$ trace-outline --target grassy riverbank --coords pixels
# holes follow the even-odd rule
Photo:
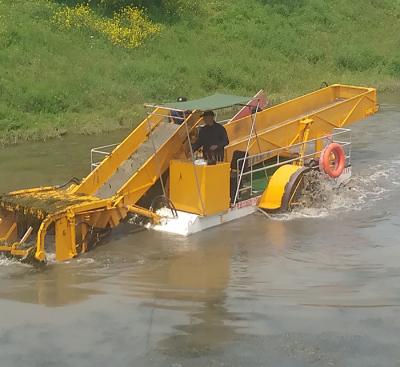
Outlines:
[[[381,90],[398,90],[400,86],[400,50],[397,36],[400,32],[400,4],[387,0],[346,1],[310,0],[228,0],[198,1],[197,11],[185,10],[178,15],[151,9],[146,13],[160,28],[159,32],[145,40],[142,46],[132,49],[114,45],[107,39],[84,29],[61,29],[52,22],[55,13],[62,5],[48,0],[1,0],[0,6],[0,143],[11,143],[29,139],[45,139],[69,132],[94,133],[135,125],[143,116],[142,102],[170,100],[182,95],[192,98],[216,92],[251,94],[264,87],[272,99],[278,101],[318,88],[322,81],[348,83],[376,86]]]

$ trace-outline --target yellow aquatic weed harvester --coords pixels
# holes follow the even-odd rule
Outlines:
[[[192,207],[186,203],[196,201],[198,214],[203,218],[215,215],[215,210],[228,212],[242,201],[241,182],[235,183],[236,194],[228,200],[232,184],[229,180],[223,185],[211,185],[222,192],[217,193],[205,182],[231,175],[239,170],[239,182],[245,174],[245,164],[235,170],[233,161],[237,152],[243,152],[246,163],[251,157],[252,165],[263,164],[278,156],[283,156],[282,150],[287,151],[287,147],[295,147],[296,162],[290,162],[292,168],[279,168],[269,180],[264,181],[264,185],[267,207],[273,202],[277,209],[282,207],[286,185],[304,165],[308,141],[313,141],[316,146],[321,144],[318,139],[332,133],[335,128],[342,128],[351,123],[377,112],[376,89],[339,85],[333,85],[309,94],[275,106],[261,110],[260,98],[217,95],[194,101],[152,106],[152,113],[119,144],[98,163],[94,163],[92,172],[81,181],[74,180],[63,186],[43,187],[12,192],[0,196],[0,251],[23,258],[31,257],[39,261],[46,261],[46,247],[53,242],[57,261],[64,261],[85,252],[111,230],[128,218],[129,214],[148,218],[154,226],[162,219],[149,203],[154,199],[152,191],[156,185],[161,185],[164,199],[179,210],[190,212]],[[219,109],[237,105],[249,112],[236,115],[224,124],[231,142],[225,149],[225,163],[202,167],[204,174],[204,184],[200,182],[194,156],[189,141],[202,123],[201,111]],[[196,188],[185,186],[191,193],[183,191],[176,197],[181,173],[188,172]],[[171,110],[181,111],[184,117],[181,124],[171,123]],[[170,172],[169,191],[164,179]],[[197,193],[200,197],[195,200],[189,198]],[[222,196],[224,200],[223,206],[219,201]],[[294,158],[290,154],[287,159]]]

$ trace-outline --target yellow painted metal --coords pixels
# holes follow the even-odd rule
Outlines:
[[[227,163],[219,163],[215,165],[194,165],[191,161],[173,160],[170,167],[170,198],[175,207],[180,210],[205,216],[211,215],[225,211],[229,208],[230,199],[229,195],[230,171],[230,165]]]
[[[150,218],[155,223],[159,223],[161,219],[159,215],[150,211],[135,205],[129,205],[126,207],[129,212],[130,212],[144,216]]]
[[[59,214],[50,215],[43,220],[39,228],[37,235],[37,239],[35,257],[37,260],[42,262],[46,260],[45,241],[45,239],[49,226],[53,223],[58,219],[62,218],[64,215],[64,213],[57,213]],[[56,258],[58,261],[57,254],[57,250],[56,253]]]
[[[70,213],[68,215],[62,217],[55,222],[55,230],[56,258],[60,261],[66,260],[76,256],[77,255],[76,246],[75,220],[74,214]]]
[[[23,258],[23,257],[27,256],[29,250],[27,249],[21,249],[18,247],[19,243],[14,243],[10,245],[0,245],[0,252],[9,253],[10,255]]]
[[[40,193],[53,191],[57,189],[57,187],[53,186],[48,186],[44,187],[41,187],[26,189],[19,190],[10,192],[9,195],[16,195],[25,194],[23,195],[30,194],[36,194]]]
[[[123,198],[124,203],[128,205],[136,203],[143,195],[159,178],[161,173],[165,172],[169,167],[171,159],[179,158],[186,155],[183,153],[188,150],[187,133],[185,124],[182,124],[168,141],[157,150],[157,154],[151,156],[143,166],[135,172],[132,176],[118,192],[117,194]],[[190,132],[196,127],[203,121],[199,117],[199,113],[193,113],[187,118],[186,123]]]
[[[88,248],[88,245],[87,236],[89,232],[89,225],[85,222],[83,222],[79,224],[79,233],[80,237],[79,241],[81,246],[81,253],[83,253],[87,252]]]
[[[258,204],[258,208],[269,210],[276,210],[281,208],[283,203],[283,198],[285,193],[285,189],[291,178],[296,172],[303,168],[297,165],[292,165],[288,164],[282,166],[274,173],[269,182]]]
[[[184,176],[172,174],[170,182],[172,200],[179,209],[206,215],[229,209],[229,164],[219,164],[215,166],[199,167],[194,168],[191,162],[175,161],[184,158],[188,149],[187,133],[192,134],[201,122],[198,111],[194,111],[187,119],[188,132],[185,124],[181,125],[164,144],[156,147],[156,153],[150,156],[147,161],[124,182],[115,196],[101,199],[93,195],[114,175],[118,169],[149,137],[150,132],[159,126],[169,112],[163,108],[158,108],[146,119],[93,171],[79,185],[73,184],[66,188],[46,187],[15,191],[6,195],[0,202],[0,250],[26,257],[28,250],[18,245],[18,232],[25,232],[27,228],[17,218],[36,218],[39,224],[33,231],[37,234],[35,258],[41,261],[46,259],[45,240],[48,229],[54,225],[56,230],[56,260],[64,260],[77,255],[77,247],[86,252],[87,245],[85,238],[90,228],[114,228],[131,212],[146,216],[155,221],[160,220],[154,213],[137,205],[138,201],[169,167],[171,161],[172,172],[181,170]],[[294,144],[331,133],[333,128],[342,127],[375,113],[377,110],[376,89],[339,85],[334,85],[267,109],[257,114],[255,134],[250,139],[249,154]],[[225,125],[231,142],[226,148],[226,160],[230,163],[234,150],[246,150],[252,121],[250,116]],[[269,206],[277,206],[282,198],[282,185],[288,181],[289,171],[296,168],[285,168],[285,173],[270,179],[278,181],[275,188],[270,184],[264,198]],[[201,193],[200,200],[197,192]]]
[[[301,122],[309,118],[315,122],[310,126],[308,137],[312,139],[331,133],[334,128],[343,127],[374,114],[378,109],[376,94],[376,89],[342,85],[336,84],[266,109],[258,113],[256,117],[256,125],[257,137],[255,133],[251,139],[249,153],[256,154],[260,151],[266,151],[291,145],[302,141],[299,134]],[[245,151],[250,133],[252,120],[251,116],[225,124],[230,143],[225,149],[226,161],[230,161],[235,150]]]
[[[9,243],[17,237],[17,223],[13,212],[17,211],[38,219],[42,221],[37,231],[36,251],[35,256],[37,260],[44,261],[46,257],[45,244],[45,238],[49,227],[54,225],[56,230],[56,260],[66,260],[77,255],[77,244],[75,229],[75,224],[82,228],[82,223],[93,228],[114,228],[131,212],[146,216],[155,222],[159,222],[159,217],[147,209],[135,205],[140,198],[157,180],[168,167],[170,159],[175,156],[183,156],[185,149],[186,131],[184,125],[180,126],[172,137],[157,153],[158,157],[153,156],[126,182],[119,195],[105,199],[100,199],[91,195],[101,187],[126,159],[133,154],[144,141],[148,139],[149,132],[159,125],[167,111],[158,108],[129,135],[102,163],[99,167],[87,176],[79,186],[74,184],[63,190],[53,187],[43,187],[16,191],[8,194],[8,202],[1,203],[4,211],[0,216],[3,220],[0,224],[0,236],[4,242]],[[199,113],[194,113],[187,119],[190,129],[199,123]],[[88,231],[86,227],[79,233],[81,249],[85,252],[87,245],[81,235]],[[10,245],[2,245],[0,251],[6,251],[10,253],[18,251]]]
[[[9,220],[3,220],[0,224],[0,241],[4,242],[15,241],[17,238],[17,226],[15,220],[15,219],[11,214],[8,219]]]
[[[169,111],[162,108],[158,108],[150,115],[130,133],[125,140],[121,142],[105,160],[83,180],[81,184],[77,186],[73,189],[73,193],[80,194],[92,195],[106,182],[122,163],[132,155],[148,137],[151,131],[159,125],[164,118],[163,115],[168,115]]]
[[[313,120],[308,118],[301,121],[300,120],[300,124],[301,132],[299,133],[300,137],[300,141],[303,143],[300,147],[300,153],[299,151],[300,158],[298,162],[297,161],[297,165],[302,166],[304,165],[304,156],[306,152],[308,137],[309,139],[310,127],[310,126],[313,122]]]
[[[169,110],[161,108],[156,108],[123,142],[116,147],[110,155],[77,186],[72,189],[73,194],[93,195],[117,170],[120,165],[125,161],[149,138],[150,132],[156,128],[169,114]],[[156,154],[152,155],[145,164],[136,171],[117,193],[126,197],[125,202],[129,204],[137,202],[141,197],[157,180],[164,171],[168,168],[170,159],[176,156],[182,155],[182,153],[186,139],[186,127],[182,124],[173,135],[159,150]],[[187,119],[187,124],[190,130],[200,123],[199,113],[193,112]]]
[[[114,228],[126,217],[128,212],[135,212],[141,215],[145,215],[156,221],[157,216],[149,210],[132,205],[128,209],[121,198],[99,199],[95,197],[71,194],[68,189],[62,190],[46,188],[45,190],[39,189],[21,190],[9,195],[7,200],[14,199],[9,202],[2,202],[3,208],[1,212],[0,232],[2,242],[13,243],[17,237],[17,223],[14,211],[36,218],[42,221],[37,231],[36,252],[35,256],[37,260],[44,261],[46,257],[45,244],[45,238],[49,227],[55,224],[56,259],[61,261],[77,256],[77,241],[82,247],[82,252],[86,250],[87,244],[83,243],[82,233],[87,233],[87,227],[82,231],[80,240],[76,241],[75,225],[82,226],[82,224],[96,228]],[[1,245],[0,251],[7,252],[13,255],[24,256],[28,253],[25,249],[20,249],[13,245]],[[23,207],[27,202],[31,203],[33,207]],[[51,212],[46,212],[46,206]]]

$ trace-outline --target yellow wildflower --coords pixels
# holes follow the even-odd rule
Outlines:
[[[141,45],[145,39],[154,34],[160,32],[161,27],[148,19],[142,10],[134,7],[126,7],[118,12],[114,13],[112,18],[99,17],[87,4],[82,4],[74,7],[70,7],[66,6],[56,11],[53,17],[53,23],[58,27],[65,30],[78,29],[87,29],[93,33],[97,33],[103,35],[115,45],[121,46],[127,48],[135,48]]]

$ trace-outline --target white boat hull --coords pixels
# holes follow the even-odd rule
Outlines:
[[[161,223],[153,226],[151,228],[157,231],[166,232],[186,236],[219,225],[247,216],[257,211],[257,203],[259,196],[238,203],[227,211],[214,215],[205,217],[195,214],[181,211],[177,211],[177,218],[164,218]]]

